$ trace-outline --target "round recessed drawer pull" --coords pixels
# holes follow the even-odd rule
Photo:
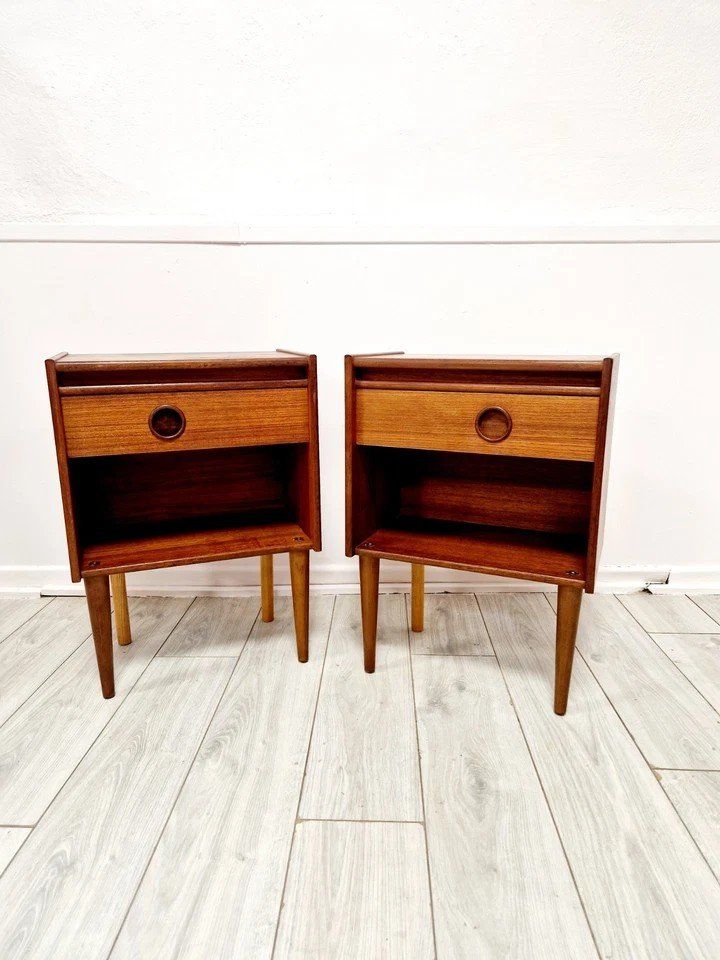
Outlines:
[[[185,429],[186,421],[184,414],[177,408],[170,406],[162,406],[155,409],[149,418],[149,427],[154,436],[163,440],[171,440],[176,439],[181,436]]]
[[[510,414],[501,407],[493,406],[485,409],[478,414],[475,424],[476,430],[480,437],[488,442],[495,443],[502,441],[508,437],[512,429],[512,420]]]

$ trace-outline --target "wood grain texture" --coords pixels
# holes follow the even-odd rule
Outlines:
[[[37,613],[51,602],[52,598],[33,596],[9,596],[0,598],[0,642],[5,639],[19,627],[28,621]]]
[[[376,672],[371,675],[360,669],[361,644],[360,607],[357,596],[344,596],[337,599],[300,810],[301,817],[307,819],[342,819],[418,821],[422,818],[417,749],[414,722],[405,601],[401,595],[383,595],[379,603],[381,623],[378,639]]]
[[[0,830],[0,875],[2,874],[12,859],[20,848],[30,832],[30,828],[16,827],[2,827]]]
[[[0,646],[0,723],[4,722],[91,633],[90,623],[84,598],[57,598],[16,630]]]
[[[125,575],[119,574],[110,577],[110,583],[113,606],[116,639],[120,646],[129,645],[132,641],[132,635],[128,604]]]
[[[565,583],[571,586],[582,586],[584,582],[585,558],[584,546],[578,539],[526,531],[458,524],[426,523],[399,523],[377,529],[356,547],[357,554],[451,568],[551,583]]]
[[[720,631],[715,634],[677,634],[663,633],[650,635],[654,641],[714,708],[720,715]]]
[[[593,595],[585,598],[578,634],[578,647],[598,681],[606,692],[639,748],[651,765],[658,767],[699,768],[720,768],[720,717],[686,679],[614,596]]]
[[[69,458],[78,457],[207,449],[268,444],[308,442],[309,434],[307,389],[264,389],[255,390],[208,392],[176,392],[64,397],[61,402]],[[172,406],[181,410],[187,419],[183,434],[173,440],[160,440],[149,430],[148,421],[153,411],[162,406]]]
[[[425,629],[422,635],[411,634],[411,653],[419,655],[493,655],[492,647],[473,594],[428,594],[425,599],[426,609]]]
[[[95,573],[101,571],[108,573],[126,572],[257,555],[264,553],[286,552],[290,549],[310,548],[310,541],[297,524],[280,522],[251,526],[230,526],[226,528],[141,536],[85,547],[82,560],[83,572]]]
[[[357,440],[359,444],[420,449],[588,461],[594,460],[599,401],[595,397],[534,396],[499,393],[432,392],[392,390],[360,390],[356,396]],[[508,413],[512,421],[512,430],[507,438],[497,443],[486,440],[476,431],[476,418],[480,412],[489,407],[500,407]]]
[[[533,394],[563,396],[600,396],[600,388],[593,386],[565,386],[549,384],[513,383],[509,384],[473,382],[454,382],[450,380],[435,381],[397,380],[388,379],[382,380],[357,380],[357,389],[365,389],[439,391],[450,391],[480,393],[485,392],[521,394]]]
[[[413,664],[438,955],[449,960],[475,960],[480,957],[532,960],[595,960],[597,954],[553,821],[495,658],[474,657],[418,657]],[[483,623],[476,605],[475,616],[479,629]]]
[[[256,598],[234,598],[196,597],[160,652],[159,656],[239,657],[258,614],[258,604]]]
[[[117,694],[112,700],[105,700],[98,695],[97,670],[92,640],[86,640],[17,711],[0,729],[0,823],[32,824],[37,822],[70,775],[119,708],[190,603],[189,599],[140,598],[130,601],[135,629],[135,642],[117,656],[116,682]]]
[[[720,771],[663,771],[659,776],[663,788],[708,862],[716,877],[720,882]]]
[[[327,960],[433,960],[434,952],[423,830],[420,824],[306,823],[297,826],[274,960],[305,960],[312,957]]]
[[[0,955],[5,960],[78,960],[105,960],[129,904],[226,683],[233,660],[164,659],[151,663],[121,712],[115,715],[102,737],[78,767],[46,815],[21,848],[0,880],[0,899],[5,906],[0,918]]]
[[[226,958],[265,960],[271,955],[295,817],[333,605],[332,597],[319,597],[315,599],[309,664],[298,664],[294,649],[291,605],[286,598],[278,601],[275,621],[269,625],[258,620],[153,857],[112,952],[112,960]]]
[[[590,511],[590,488],[592,464],[587,463],[512,457],[486,457],[469,454],[406,450],[381,450],[380,454],[386,471],[399,489],[399,511],[401,516],[559,533],[587,534]]]
[[[647,632],[652,633],[716,633],[720,632],[720,625],[688,597],[680,595],[655,595],[645,592],[623,595],[618,598]]]
[[[553,677],[554,615],[543,596],[536,594],[478,595],[478,600],[569,861],[601,955],[616,960],[654,960],[663,957],[703,960],[720,954],[720,888],[654,776],[582,659],[578,658],[574,668],[572,709],[560,720],[546,708]]]

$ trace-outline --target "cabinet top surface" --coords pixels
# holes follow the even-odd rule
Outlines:
[[[368,354],[352,355],[353,365],[357,367],[381,366],[390,368],[417,367],[445,367],[449,368],[494,367],[498,368],[541,367],[578,368],[588,370],[600,370],[605,359],[617,359],[618,355],[602,356],[548,356],[466,355],[418,355],[398,353]]]
[[[89,368],[95,366],[104,366],[120,368],[139,368],[143,366],[225,366],[225,367],[275,364],[281,366],[305,366],[309,358],[308,354],[292,353],[278,350],[265,352],[207,353],[147,353],[125,354],[75,354],[63,353],[54,358],[56,366],[61,369],[72,367]]]

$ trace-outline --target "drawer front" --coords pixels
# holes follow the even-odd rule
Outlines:
[[[597,397],[434,391],[358,389],[356,395],[356,439],[359,444],[431,450],[588,461],[594,460],[599,401]]]
[[[68,455],[78,457],[176,451],[241,446],[303,442],[309,441],[308,392],[303,388],[282,389],[232,390],[77,396],[63,397],[62,408]]]

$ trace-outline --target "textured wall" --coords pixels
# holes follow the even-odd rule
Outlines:
[[[86,221],[95,217],[141,218],[150,214],[177,222],[189,217],[247,224],[491,225],[498,224],[700,224],[720,222],[717,160],[720,153],[719,73],[720,17],[717,0],[543,0],[324,0],[199,3],[195,0],[73,0],[4,0],[0,17],[0,220]]]

